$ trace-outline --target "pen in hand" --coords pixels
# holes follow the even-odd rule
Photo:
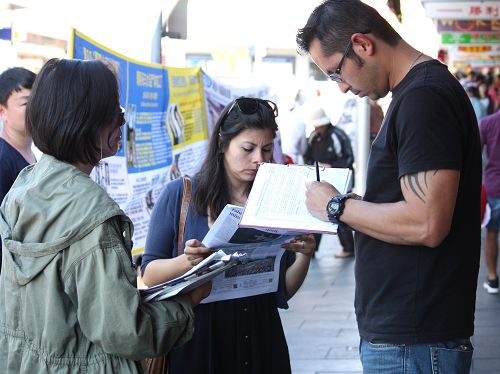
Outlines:
[[[316,170],[316,179],[319,183],[320,179],[319,166],[318,161],[315,162]]]

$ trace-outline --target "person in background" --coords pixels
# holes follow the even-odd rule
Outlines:
[[[499,292],[499,281],[497,272],[498,252],[498,234],[500,226],[500,110],[499,112],[483,118],[480,123],[479,129],[480,133],[481,147],[486,149],[487,160],[484,171],[484,185],[486,193],[487,201],[491,209],[491,215],[488,224],[486,225],[487,231],[485,247],[485,257],[487,268],[487,278],[483,284],[483,286],[488,293],[495,294]]]
[[[0,203],[8,192],[21,170],[30,164],[37,162],[31,148],[32,144],[31,134],[26,130],[25,123],[25,110],[36,74],[22,67],[16,67],[5,70],[0,76],[0,120],[3,124],[0,130]],[[2,258],[1,260],[2,245],[0,240],[0,270],[1,272]]]
[[[500,101],[499,97],[500,93],[500,74],[496,75],[498,76],[492,78],[492,82],[488,89],[488,93],[491,98],[492,98],[493,104],[493,113],[495,113],[499,108],[500,110]]]
[[[493,109],[494,107],[493,100],[488,91],[489,91],[489,87],[488,83],[484,80],[480,82],[478,82],[478,87],[477,85],[478,91],[479,100],[485,109],[485,115],[489,115],[494,113]]]
[[[227,203],[244,207],[260,163],[273,161],[273,141],[278,127],[276,123],[277,107],[273,102],[255,98],[241,97],[228,104],[220,115],[210,139],[207,156],[199,171],[192,180],[192,197],[186,221],[182,254],[178,256],[177,236],[183,191],[183,180],[176,180],[168,183],[153,209],[142,264],[143,281],[146,285],[151,286],[173,279],[198,263],[213,251],[200,243]],[[278,292],[202,304],[195,311],[195,334],[190,342],[172,351],[170,355],[170,374],[231,374],[235,373],[270,374],[291,372],[288,349],[277,307],[288,308],[287,302],[300,287],[307,273],[314,247],[313,235],[303,235],[283,245],[286,250],[281,260]]]
[[[45,63],[35,81],[26,112],[26,128],[43,155],[37,163],[22,170],[0,207],[0,232],[4,242],[3,269],[0,276],[0,372],[5,374],[32,373],[142,373],[140,359],[165,354],[175,345],[184,343],[192,337],[194,324],[193,307],[210,292],[210,283],[194,290],[190,294],[150,304],[143,302],[136,286],[136,275],[131,259],[133,223],[102,188],[88,176],[101,159],[115,154],[121,142],[124,114],[120,106],[118,84],[115,74],[103,61],[52,59]]]
[[[370,117],[370,143],[372,143],[380,130],[383,121],[384,115],[382,107],[378,104],[377,100],[369,99]]]
[[[479,94],[479,91],[476,85],[470,84],[471,85],[467,85],[465,89],[468,95],[476,116],[477,122],[479,122],[485,115],[486,117],[486,108],[482,102],[481,102]]]
[[[384,124],[372,145],[367,168],[366,191],[363,197],[353,194],[341,195],[335,187],[325,182],[309,182],[306,194],[306,204],[311,214],[322,220],[351,227],[355,232],[356,253],[355,272],[355,309],[360,337],[360,356],[364,373],[413,373],[425,374],[435,372],[461,374],[470,373],[473,349],[470,339],[474,332],[475,304],[481,245],[480,219],[481,179],[481,156],[478,124],[471,104],[463,88],[444,65],[410,46],[376,10],[360,0],[326,0],[313,11],[306,24],[296,35],[299,49],[308,53],[317,66],[344,92],[376,100],[392,92],[392,100],[385,114]]]
[[[305,97],[303,90],[299,90],[294,99],[294,103],[292,107],[284,116],[282,113],[278,119],[278,123],[281,135],[282,149],[284,154],[290,157],[292,159],[287,163],[304,164],[303,156],[307,149],[306,126],[303,119],[303,112]]]
[[[308,141],[308,146],[304,158],[306,164],[313,165],[317,161],[321,166],[329,168],[349,168],[353,172],[354,156],[350,140],[346,133],[339,127],[332,125],[329,118],[320,106],[312,104],[308,106],[307,114],[305,116],[308,125],[314,127],[314,131],[310,135]],[[352,230],[340,224],[337,230],[337,235],[342,247],[342,251],[334,255],[337,258],[348,258],[354,256],[354,240]],[[316,243],[318,247],[321,240],[321,234],[315,234]]]

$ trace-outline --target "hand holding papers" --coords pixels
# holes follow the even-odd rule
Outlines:
[[[286,165],[267,163],[260,165],[241,220],[240,227],[271,228],[293,232],[336,233],[337,226],[317,219],[310,214],[305,204],[305,191],[307,182],[316,180],[315,168],[302,165]],[[326,181],[335,186],[340,193],[346,193],[350,187],[351,173],[350,169],[327,168],[321,171],[321,179]]]
[[[190,270],[179,277],[153,287],[145,289],[141,289],[140,292],[143,297],[144,301],[149,302],[162,300],[180,294],[184,294],[219,275],[219,274],[236,265],[244,255],[236,252],[230,255],[226,255],[221,249],[208,257]]]
[[[241,263],[213,279],[211,294],[201,302],[203,303],[238,298],[273,292],[277,290],[279,278],[280,263],[284,250],[281,245],[293,237],[281,230],[267,229],[258,230],[251,228],[242,228],[238,226],[243,212],[243,208],[235,205],[227,205],[214,223],[202,242],[207,247],[215,249],[222,249],[227,253],[237,252],[246,254]]]

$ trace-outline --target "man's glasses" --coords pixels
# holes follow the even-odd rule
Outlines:
[[[221,125],[225,122],[235,107],[237,107],[242,114],[251,115],[257,113],[259,109],[259,105],[262,104],[267,108],[273,111],[274,117],[278,117],[278,110],[277,105],[273,102],[269,100],[266,100],[255,98],[240,97],[242,98],[235,99],[230,107],[221,120]]]
[[[341,77],[341,70],[345,60],[352,47],[352,40],[349,40],[349,42],[339,63],[337,67],[333,73],[329,74],[328,73],[329,80],[330,79],[335,82],[339,83],[343,83],[344,82],[342,78]],[[368,30],[364,32],[361,32],[361,34],[368,34],[372,31]]]
[[[350,50],[352,46],[352,41],[350,40],[339,63],[337,67],[333,73],[327,75],[332,81],[339,83],[341,83],[344,81],[341,77],[341,70],[346,57]]]

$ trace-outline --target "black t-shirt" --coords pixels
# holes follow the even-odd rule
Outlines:
[[[399,181],[402,176],[428,170],[449,169],[460,171],[459,187],[450,233],[437,248],[388,244],[361,233],[356,233],[356,285],[355,308],[361,337],[368,341],[392,343],[423,343],[470,337],[473,333],[475,299],[480,253],[480,218],[481,158],[478,127],[470,101],[460,84],[448,71],[446,66],[436,61],[428,61],[415,66],[393,91],[393,97],[379,134],[373,143],[368,165],[367,186],[364,200],[379,203],[390,203],[404,200]]]
[[[29,164],[19,152],[2,138],[0,138],[0,205],[5,196],[10,189],[21,170]],[[0,240],[0,269],[2,264],[1,251],[2,245]]]

